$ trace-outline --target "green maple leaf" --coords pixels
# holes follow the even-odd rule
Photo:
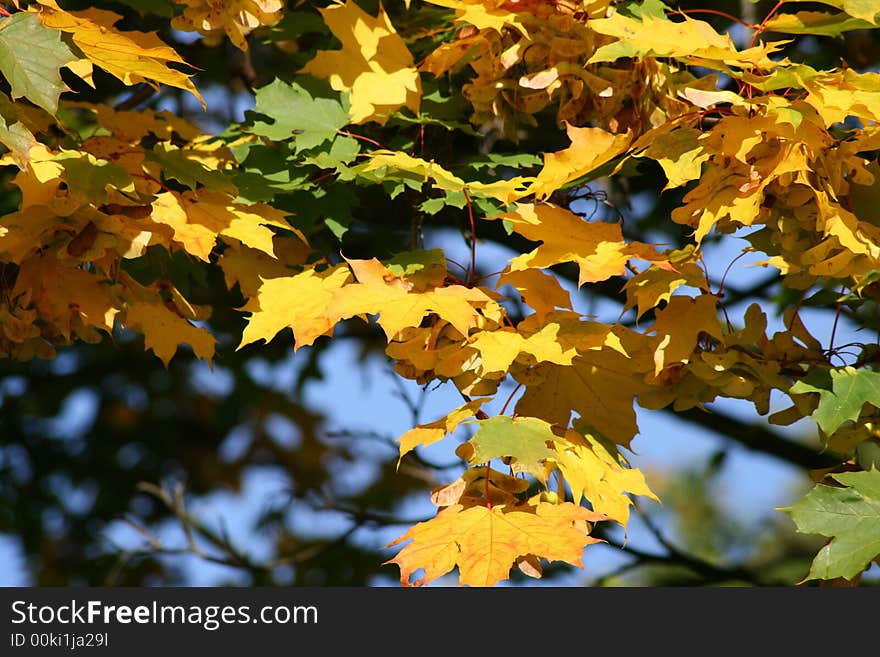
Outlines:
[[[867,471],[842,473],[830,475],[837,481],[847,487],[842,488],[819,484],[802,499],[791,507],[780,509],[790,515],[800,533],[817,534],[833,538],[816,556],[806,579],[832,579],[840,577],[850,579],[865,569],[880,552],[880,471],[874,469]]]
[[[880,373],[867,370],[857,370],[851,367],[838,369],[826,370],[816,370],[802,380],[794,384],[788,392],[797,394],[810,393],[819,393],[819,404],[811,416],[826,435],[833,434],[845,421],[855,421],[859,416],[865,402],[880,402]]]
[[[79,58],[63,40],[59,31],[45,28],[34,13],[21,12],[0,21],[0,71],[10,84],[12,99],[25,97],[53,115],[57,110],[59,95],[68,89],[60,77],[59,68]]]
[[[159,143],[152,149],[145,149],[144,153],[146,158],[157,163],[162,167],[163,175],[169,179],[174,179],[193,190],[197,188],[199,183],[211,188],[231,192],[236,191],[230,179],[223,172],[209,169],[196,159],[188,157],[187,151],[165,143]]]
[[[91,200],[97,202],[103,202],[107,200],[108,187],[131,193],[135,191],[132,178],[122,167],[93,157],[88,154],[76,152],[69,152],[58,155],[54,160],[64,168],[64,177],[68,184],[74,189],[85,194]]]
[[[9,149],[16,161],[23,168],[28,159],[28,155],[30,148],[36,144],[36,140],[34,136],[23,123],[15,121],[9,121],[0,113],[0,143]]]
[[[347,124],[349,120],[348,114],[339,101],[328,98],[314,97],[306,88],[296,83],[288,84],[276,79],[271,83],[257,90],[255,111],[272,119],[274,123],[269,123],[259,120],[255,121],[250,131],[255,134],[274,140],[285,140],[295,136],[295,146],[296,152],[315,147],[335,137],[337,131]]]
[[[527,472],[542,481],[546,480],[547,469],[543,466],[544,460],[556,458],[556,452],[548,446],[548,441],[560,439],[552,431],[549,423],[537,418],[527,417],[512,418],[505,416],[496,416],[479,422],[479,429],[469,441],[460,446],[455,453],[472,464],[487,462],[495,458],[512,457],[512,470]]]

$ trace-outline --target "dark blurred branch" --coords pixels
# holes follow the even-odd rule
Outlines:
[[[661,564],[667,566],[678,566],[686,568],[702,578],[702,585],[728,581],[741,581],[756,586],[781,585],[788,583],[775,580],[767,580],[743,566],[724,566],[718,565],[686,552],[668,540],[650,518],[636,506],[635,509],[647,528],[667,553],[657,554],[639,549],[626,542],[620,543],[607,537],[602,537],[608,544],[619,549],[635,559],[600,578],[594,583],[600,586],[612,578],[643,565],[652,564]],[[594,535],[600,534],[594,531]]]
[[[715,432],[720,436],[734,441],[748,448],[780,459],[807,469],[817,469],[836,466],[845,460],[842,456],[829,452],[820,453],[809,447],[793,442],[759,424],[748,424],[732,416],[714,409],[710,412],[694,408],[683,411],[668,411],[676,416]]]

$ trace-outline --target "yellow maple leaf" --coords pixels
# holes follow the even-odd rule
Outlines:
[[[570,428],[563,439],[554,438],[554,447],[558,455],[555,459],[562,474],[571,489],[574,503],[578,504],[584,497],[589,501],[593,510],[605,515],[626,527],[629,517],[629,507],[633,504],[626,492],[660,501],[649,488],[641,471],[625,467],[622,459],[613,447],[602,443],[589,434],[583,435]]]
[[[297,238],[287,238],[276,235],[273,241],[275,258],[263,251],[251,248],[239,243],[232,243],[218,259],[217,263],[223,271],[227,287],[231,288],[237,283],[243,296],[247,299],[257,294],[264,280],[289,276],[294,273],[293,267],[301,267],[305,262],[311,250],[303,241]]]
[[[483,0],[426,0],[431,4],[453,9],[456,13],[456,21],[468,23],[479,29],[491,29],[501,33],[506,26],[519,31],[521,35],[527,36],[526,28],[518,15],[500,6],[502,3]]]
[[[79,101],[64,101],[63,107],[82,109],[94,114],[98,124],[113,134],[117,139],[130,143],[135,143],[148,134],[153,134],[161,141],[170,141],[175,138],[174,132],[185,141],[190,142],[199,137],[202,133],[195,125],[165,110],[157,111],[145,108],[136,111],[118,110],[104,104],[95,104]]]
[[[87,327],[95,327],[109,333],[112,329],[118,310],[110,295],[109,287],[103,277],[74,266],[66,266],[52,255],[38,255],[24,261],[20,266],[10,298],[22,297],[28,301],[21,305],[37,309],[41,324],[52,328],[53,332],[69,340],[78,322]]]
[[[409,430],[398,438],[400,458],[417,447],[430,445],[442,439],[448,434],[452,434],[461,422],[477,413],[480,408],[488,399],[484,398],[470,401],[455,409],[443,417],[433,422],[420,425]]]
[[[482,369],[484,373],[506,372],[517,357],[521,354],[529,354],[538,362],[550,362],[569,366],[577,353],[573,348],[564,349],[556,337],[560,329],[559,324],[547,323],[540,331],[525,337],[513,329],[500,328],[496,330],[485,330],[477,332],[471,337],[470,345],[480,353]]]
[[[480,317],[476,307],[485,307],[497,310],[497,304],[483,290],[457,285],[438,287],[424,291],[416,291],[386,268],[376,258],[368,261],[349,260],[358,282],[346,286],[335,292],[328,310],[329,316],[335,321],[365,314],[378,314],[378,322],[390,340],[404,328],[419,325],[425,316],[434,313],[450,324],[464,336],[468,335],[470,329],[476,327]]]
[[[493,505],[514,505],[520,502],[519,496],[527,491],[531,483],[526,479],[506,474],[482,465],[466,469],[462,476],[451,484],[435,487],[431,494],[431,501],[435,506],[442,507],[458,504],[468,507],[478,504],[485,504],[487,499]]]
[[[709,158],[711,153],[707,151],[699,141],[701,133],[695,129],[687,127],[677,127],[673,124],[667,123],[644,134],[634,145],[634,150],[647,146],[639,156],[654,159],[662,168],[668,180],[664,190],[682,186],[700,177],[702,166]]]
[[[152,221],[170,226],[174,232],[174,240],[183,246],[186,251],[207,262],[219,235],[233,238],[252,248],[262,251],[274,257],[274,233],[269,226],[299,233],[284,220],[285,213],[263,204],[247,205],[233,203],[229,195],[219,191],[206,190],[197,192],[187,191],[182,193],[170,191],[159,194],[153,202]]]
[[[205,43],[209,45],[218,45],[225,34],[236,47],[243,51],[248,51],[246,36],[255,29],[261,26],[272,26],[283,17],[284,1],[277,0],[176,0],[176,4],[182,4],[186,6],[182,15],[177,16],[170,22],[173,28],[185,31],[197,31],[203,35]]]
[[[384,124],[391,113],[404,106],[416,113],[420,112],[421,82],[412,57],[403,40],[396,32],[382,6],[376,17],[369,15],[352,0],[320,10],[326,24],[342,44],[342,49],[333,51],[320,51],[301,71],[328,80],[335,91],[348,91],[351,105],[349,111],[352,122],[357,124],[373,121]]]
[[[692,61],[698,59],[707,63],[748,64],[756,68],[770,70],[778,64],[769,57],[782,44],[758,45],[739,52],[728,34],[720,34],[708,23],[682,15],[683,20],[675,22],[664,16],[659,17],[646,13],[637,18],[615,11],[611,16],[590,21],[590,28],[600,34],[616,37],[618,41],[599,47],[586,63],[612,62],[622,57],[679,57]]]
[[[295,340],[295,350],[313,343],[319,336],[331,334],[336,322],[328,317],[328,308],[333,298],[333,293],[343,287],[352,278],[348,266],[342,265],[318,271],[314,268],[307,269],[293,276],[264,280],[256,295],[242,309],[252,314],[243,332],[240,348],[259,339],[271,340],[278,332],[288,327],[293,329]]]
[[[804,88],[809,92],[805,100],[815,108],[825,121],[827,127],[839,122],[843,122],[850,115],[860,117],[866,125],[868,121],[880,122],[880,74],[873,72],[860,73],[851,69],[830,72],[804,83]]]
[[[706,286],[705,276],[702,269],[695,263],[689,262],[678,265],[676,269],[665,269],[657,267],[651,267],[629,279],[623,288],[627,296],[627,300],[624,306],[624,312],[632,308],[637,308],[637,319],[650,309],[654,308],[662,301],[669,301],[674,291],[683,284],[699,288]]]
[[[704,294],[694,298],[687,296],[673,296],[665,308],[657,312],[655,324],[652,329],[656,334],[654,351],[655,375],[659,373],[667,364],[678,362],[687,362],[697,344],[700,333],[706,333],[720,339],[723,333],[717,312],[718,298],[710,294]]]
[[[535,310],[535,314],[541,319],[557,308],[572,310],[571,298],[569,294],[552,274],[536,269],[526,269],[517,271],[505,271],[500,275],[496,285],[496,290],[505,284],[511,285],[521,294],[521,300]]]
[[[564,262],[576,262],[579,268],[578,285],[605,280],[613,276],[625,274],[625,264],[634,256],[645,257],[644,245],[625,243],[620,224],[587,221],[568,210],[551,204],[518,204],[515,211],[487,218],[510,221],[515,232],[530,240],[542,242],[541,246],[526,254],[511,259],[510,270],[515,271],[532,268],[545,268]]]
[[[624,134],[612,134],[600,128],[576,127],[566,124],[566,130],[571,143],[568,148],[558,152],[545,154],[543,167],[528,191],[541,199],[545,199],[568,182],[578,179],[597,169],[625,151],[632,141],[632,134],[628,132]]]
[[[399,565],[402,585],[411,585],[411,575],[418,569],[424,569],[424,577],[414,585],[428,584],[458,566],[460,585],[488,587],[509,576],[509,571],[518,557],[531,554],[551,560],[559,560],[580,567],[584,548],[598,539],[590,538],[588,522],[603,518],[584,508],[570,503],[556,504],[541,502],[535,504],[492,506],[473,506],[467,509],[458,504],[443,508],[435,518],[418,524],[386,547],[391,547],[410,540],[389,562]]]
[[[527,386],[516,406],[517,415],[541,418],[554,425],[567,426],[573,411],[598,432],[619,444],[627,446],[638,431],[633,401],[635,396],[647,388],[639,375],[643,365],[610,347],[589,350],[574,358],[570,367],[549,363],[539,363],[528,374],[517,377]]]
[[[211,363],[214,355],[216,339],[206,329],[195,326],[179,314],[171,310],[162,302],[144,302],[138,301],[128,305],[123,323],[128,328],[136,330],[144,335],[146,349],[151,349],[163,362],[167,366],[181,344],[185,343],[190,344],[196,356]]]
[[[92,8],[77,12],[68,12],[60,8],[54,0],[40,0],[39,20],[44,26],[70,34],[74,43],[90,61],[128,85],[146,83],[158,88],[160,83],[186,90],[196,96],[204,108],[205,102],[187,74],[168,66],[169,63],[186,64],[176,51],[160,40],[156,34],[133,31],[123,32],[111,27],[123,17],[113,12]]]

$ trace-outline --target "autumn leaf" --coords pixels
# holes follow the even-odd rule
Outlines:
[[[819,35],[835,37],[852,30],[869,29],[875,25],[871,21],[860,18],[856,18],[843,12],[834,13],[824,12],[803,11],[794,13],[778,13],[765,23],[766,31],[793,34],[802,34]]]
[[[625,311],[633,308],[637,308],[637,319],[649,310],[655,308],[660,303],[670,301],[674,292],[682,285],[687,285],[699,288],[706,285],[705,276],[697,264],[693,263],[678,264],[676,269],[664,269],[657,267],[651,267],[628,279],[623,288],[626,293],[627,300],[624,306]]]
[[[528,354],[538,362],[550,362],[569,366],[577,352],[572,348],[564,349],[556,337],[561,327],[557,324],[548,323],[540,331],[525,337],[513,329],[500,329],[475,333],[469,340],[471,346],[479,352],[484,373],[506,372],[520,354]]]
[[[371,153],[370,159],[360,173],[370,175],[380,180],[391,179],[400,179],[412,186],[420,189],[425,182],[432,180],[435,188],[449,192],[468,192],[471,196],[479,198],[493,198],[505,203],[509,203],[530,193],[526,185],[533,179],[527,177],[515,176],[508,179],[490,182],[466,181],[434,161],[428,161],[405,153],[379,149]]]
[[[225,34],[238,49],[248,51],[247,35],[255,29],[264,26],[272,26],[283,17],[284,2],[280,0],[235,0],[218,2],[217,0],[176,0],[176,4],[182,4],[186,7],[181,15],[175,17],[170,23],[173,28],[185,31],[197,31],[204,36],[205,42],[210,45],[218,45]]]
[[[522,301],[531,307],[541,319],[558,308],[572,310],[572,305],[570,295],[553,275],[547,272],[536,269],[525,269],[516,271],[505,271],[499,277],[495,289],[500,289],[502,285],[508,284],[513,286],[519,293]]]
[[[368,261],[349,260],[358,282],[346,286],[335,293],[327,313],[335,320],[345,319],[364,314],[378,314],[377,321],[384,331],[389,341],[405,327],[419,325],[425,316],[433,313],[449,323],[465,336],[476,326],[479,316],[476,308],[497,305],[486,293],[477,288],[470,288],[460,285],[451,285],[422,291],[412,290],[405,280],[396,276],[376,259]]]
[[[850,580],[864,570],[880,552],[880,471],[872,469],[868,471],[835,473],[829,476],[844,487],[821,484],[817,485],[802,499],[794,505],[780,510],[789,514],[801,533],[822,535],[832,538],[817,554],[805,579],[833,579],[842,577]]]
[[[626,16],[618,10],[609,17],[591,21],[590,28],[601,34],[616,37],[618,41],[599,47],[587,63],[612,62],[624,57],[674,57],[700,59],[706,62],[745,63],[764,69],[772,69],[776,63],[768,56],[779,46],[755,46],[739,52],[728,34],[717,33],[709,23],[681,15],[682,20],[675,22],[664,16],[659,17],[651,14],[643,14],[637,18]]]
[[[626,527],[629,519],[629,511],[632,501],[626,493],[645,496],[656,501],[660,501],[649,488],[641,471],[626,467],[624,459],[620,456],[614,446],[598,440],[588,433],[582,434],[570,428],[563,437],[555,436],[551,439],[556,454],[552,457],[571,489],[574,503],[578,504],[584,497],[588,500],[593,510],[604,515]]]
[[[531,268],[543,269],[564,262],[576,262],[579,268],[578,285],[605,280],[613,276],[623,275],[626,271],[625,266],[630,259],[647,252],[646,245],[625,243],[620,224],[585,220],[566,209],[547,203],[541,204],[518,204],[515,211],[488,218],[494,220],[502,219],[510,223],[513,231],[532,241],[541,241],[542,245],[531,252],[512,258],[509,271],[518,271]]]
[[[237,284],[243,296],[247,299],[257,294],[264,280],[289,276],[297,272],[305,263],[311,251],[310,247],[300,239],[295,237],[284,237],[277,235],[272,239],[274,255],[248,247],[239,242],[231,242],[229,248],[225,249],[216,262],[223,271],[226,284],[230,289]]]
[[[536,417],[559,426],[567,427],[573,411],[577,413],[585,422],[616,443],[627,446],[638,430],[633,402],[634,396],[646,388],[640,377],[633,371],[633,365],[627,356],[609,347],[586,351],[572,361],[572,365],[566,366],[544,363],[536,365],[529,374],[521,376],[526,387],[516,406],[517,415]]]
[[[70,34],[73,42],[89,60],[126,84],[131,85],[143,82],[158,88],[163,84],[189,91],[205,106],[204,100],[190,79],[189,75],[168,66],[169,63],[186,64],[180,56],[153,33],[130,31],[120,31],[112,27],[122,16],[109,11],[93,8],[77,12],[68,12],[60,8],[54,0],[40,0],[39,20],[45,27]]]
[[[720,339],[723,334],[717,311],[717,298],[707,293],[694,298],[683,296],[673,296],[665,307],[656,313],[656,319],[652,331],[656,334],[654,354],[655,374],[671,363],[686,362],[697,345],[701,332]]]
[[[529,189],[529,193],[533,193],[540,199],[546,199],[555,191],[572,181],[580,179],[621,154],[628,148],[632,140],[632,134],[612,134],[600,128],[578,127],[567,125],[566,130],[571,144],[566,150],[545,154],[543,167]]]
[[[455,409],[442,418],[430,423],[420,425],[406,432],[398,438],[400,458],[417,447],[430,445],[442,439],[447,435],[453,433],[461,422],[477,413],[482,405],[489,400],[484,398],[470,401]]]
[[[487,3],[482,0],[426,0],[432,4],[448,8],[455,9],[456,21],[468,23],[479,29],[490,29],[500,32],[507,27],[515,29],[525,36],[527,33],[522,21],[515,13],[507,10],[499,5],[504,3]]]
[[[421,83],[412,56],[404,42],[396,32],[382,6],[375,18],[364,11],[352,0],[348,0],[345,4],[332,6],[320,11],[329,28],[342,44],[342,49],[335,51],[321,51],[301,71],[328,80],[334,90],[348,92],[351,104],[349,111],[352,123],[358,124],[373,121],[384,124],[391,113],[404,106],[416,114],[420,111]]]
[[[152,221],[170,226],[174,232],[174,240],[183,246],[184,250],[207,262],[219,235],[233,238],[248,246],[274,256],[273,232],[269,226],[284,230],[294,231],[293,227],[284,220],[285,213],[265,205],[249,205],[235,204],[227,194],[218,191],[188,192],[181,193],[170,191],[158,195],[152,206]]]
[[[487,501],[492,505],[516,505],[521,503],[522,497],[529,490],[530,482],[524,478],[507,474],[482,465],[475,467],[467,468],[460,478],[453,483],[435,487],[431,493],[431,501],[435,506],[444,507],[459,504],[466,508],[475,505],[484,505]]]
[[[648,147],[638,156],[654,159],[662,168],[668,179],[665,189],[680,187],[700,177],[703,164],[708,161],[711,154],[699,141],[700,132],[692,128],[682,127],[672,129],[666,124],[645,134],[635,143],[633,148],[637,149],[648,143]]]
[[[145,339],[145,348],[153,351],[167,367],[170,361],[177,351],[180,344],[187,343],[192,347],[196,356],[211,363],[215,352],[216,339],[206,329],[195,326],[178,313],[171,310],[163,303],[147,302],[135,302],[128,305],[125,312],[124,326],[142,333]]]
[[[473,506],[465,509],[462,505],[447,506],[434,519],[418,524],[386,547],[407,543],[394,558],[388,561],[399,566],[402,585],[411,585],[411,576],[416,570],[424,569],[424,576],[414,584],[418,586],[428,584],[457,567],[459,571],[459,584],[483,587],[492,586],[509,576],[509,571],[518,557],[531,554],[553,561],[559,560],[580,567],[584,546],[598,541],[589,537],[587,523],[601,519],[599,515],[569,503],[559,504],[540,503],[518,506]]]
[[[26,307],[35,308],[43,323],[53,327],[64,339],[70,339],[79,326],[94,327],[107,332],[111,332],[119,309],[111,297],[109,287],[101,276],[76,267],[65,266],[56,258],[50,255],[38,255],[24,261],[21,265],[11,294],[12,298],[27,299]]]
[[[333,293],[343,287],[351,278],[350,270],[345,264],[319,271],[314,268],[308,268],[292,276],[264,280],[256,295],[243,307],[243,311],[252,313],[244,330],[239,348],[261,339],[269,341],[282,329],[289,327],[293,329],[296,349],[313,344],[319,336],[331,334],[336,322],[329,319],[328,309],[333,299]]]

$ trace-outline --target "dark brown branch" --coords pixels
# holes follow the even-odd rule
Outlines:
[[[820,453],[809,447],[790,441],[771,430],[758,424],[747,424],[729,415],[714,409],[710,413],[694,408],[683,411],[674,411],[667,409],[678,417],[713,431],[722,437],[730,439],[748,448],[808,469],[816,469],[832,467],[841,463],[845,458],[831,452]]]

